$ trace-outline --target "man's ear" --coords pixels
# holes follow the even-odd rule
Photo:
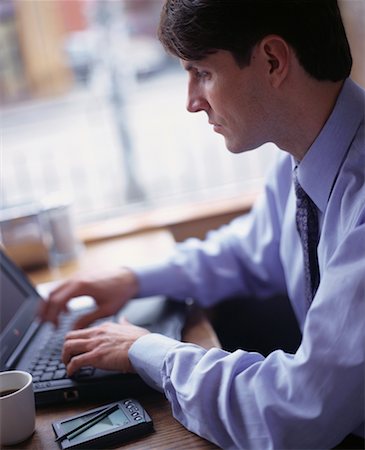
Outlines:
[[[268,35],[260,43],[260,50],[264,60],[266,73],[273,87],[279,87],[287,76],[289,68],[290,58],[291,52],[289,47],[285,40],[279,36],[275,35]]]

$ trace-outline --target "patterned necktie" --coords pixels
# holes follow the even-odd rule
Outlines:
[[[303,250],[306,290],[306,298],[309,304],[311,303],[318,287],[320,278],[317,251],[317,247],[319,239],[318,224],[318,218],[315,205],[300,185],[297,178],[296,170],[295,168],[293,176],[296,196],[296,204],[297,208],[296,213],[296,219],[297,229],[299,233],[302,244]]]

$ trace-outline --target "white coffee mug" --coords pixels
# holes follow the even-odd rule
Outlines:
[[[21,371],[8,371],[0,373],[0,441],[1,445],[13,445],[21,442],[31,436],[35,428],[35,406],[32,377],[29,373]]]

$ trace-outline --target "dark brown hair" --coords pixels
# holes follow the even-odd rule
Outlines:
[[[239,67],[243,67],[249,64],[253,47],[268,34],[280,35],[294,50],[302,67],[313,77],[319,80],[339,81],[349,76],[352,64],[351,53],[338,6],[336,0],[166,0],[161,15],[158,37],[168,52],[184,60],[200,60],[220,49],[231,51]]]

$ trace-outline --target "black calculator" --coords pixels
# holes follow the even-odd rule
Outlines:
[[[117,445],[142,436],[153,431],[153,424],[152,420],[146,411],[137,400],[128,398],[96,408],[63,420],[51,423],[58,443],[61,449],[96,449],[113,447]]]

